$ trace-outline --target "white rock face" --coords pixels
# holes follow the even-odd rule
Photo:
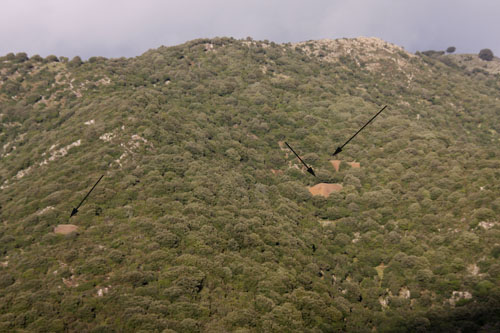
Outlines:
[[[39,214],[39,216],[44,214],[50,211],[56,209],[52,206],[47,206],[47,207],[43,209],[36,213],[38,216]]]
[[[496,222],[489,222],[483,221],[479,223],[480,224],[478,225],[486,230],[488,230],[492,228],[496,225]]]
[[[406,298],[404,299],[409,299],[411,295],[410,290],[406,287],[402,287],[399,292],[399,297]]]
[[[454,306],[455,306],[456,302],[460,300],[461,299],[470,299],[472,298],[472,294],[470,292],[466,291],[453,291],[452,293],[452,297],[448,300],[451,305]]]
[[[103,295],[108,293],[109,292],[109,288],[107,287],[103,288],[100,288],[97,293],[97,294],[98,297],[102,297]]]
[[[108,142],[112,140],[114,136],[115,135],[111,132],[107,133],[105,133],[98,138],[102,140],[104,140],[102,141]]]
[[[480,270],[478,266],[476,265],[478,264],[472,264],[468,266],[467,269],[470,274],[476,276],[478,275]]]
[[[40,166],[48,164],[48,162],[53,161],[62,157],[63,157],[68,154],[68,152],[71,148],[76,147],[81,145],[81,139],[78,140],[58,150],[53,151],[55,150],[55,145],[51,146],[49,150],[51,156],[43,161],[39,163]]]

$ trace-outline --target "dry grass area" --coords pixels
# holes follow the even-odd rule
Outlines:
[[[76,225],[68,224],[61,224],[54,228],[54,233],[59,234],[65,235],[71,233],[71,232],[75,232],[79,229],[78,228]]]
[[[333,192],[337,192],[341,191],[343,187],[341,184],[336,184],[320,183],[316,185],[311,187],[308,187],[309,192],[313,195],[320,195],[326,197],[327,197]]]

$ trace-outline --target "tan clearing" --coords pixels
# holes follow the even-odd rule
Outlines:
[[[338,173],[340,165],[341,161],[339,160],[330,160],[330,161],[332,165]]]
[[[76,225],[68,224],[61,224],[54,228],[54,233],[59,234],[65,235],[78,230],[78,228]]]
[[[360,163],[358,162],[350,162],[346,163],[348,164],[353,168],[360,168]]]
[[[340,184],[333,184],[321,183],[311,187],[308,187],[309,192],[313,195],[320,195],[326,197],[327,197],[333,192],[338,192],[342,190],[343,186]]]

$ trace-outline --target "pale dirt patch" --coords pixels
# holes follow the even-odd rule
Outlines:
[[[98,138],[106,142],[110,142],[113,139],[114,135],[111,131],[110,133],[105,133]]]
[[[336,221],[328,220],[319,220],[319,222],[323,227],[334,226],[336,223]]]
[[[79,285],[79,284],[74,275],[71,275],[69,279],[62,278],[63,283],[68,287],[78,287]]]
[[[39,216],[44,214],[50,211],[56,209],[52,206],[47,206],[47,207],[43,209],[36,213],[36,215],[38,215]]]
[[[148,142],[148,140],[136,134],[135,134],[131,136],[131,140],[128,143],[130,149],[135,148],[139,148],[140,146],[141,141],[143,142],[141,143],[147,144],[151,147],[153,147],[153,145],[152,144]]]
[[[343,186],[340,184],[333,184],[321,183],[311,187],[308,187],[309,192],[313,195],[320,195],[326,197],[327,197],[333,192],[338,192],[342,190]]]
[[[282,172],[284,171],[280,170],[271,169],[271,172],[275,175],[281,175],[284,173]]]
[[[111,83],[111,79],[107,77],[103,77],[105,78],[102,78],[95,83],[98,85],[109,85]]]
[[[214,49],[214,44],[210,43],[205,43],[204,46],[204,51],[213,51]]]
[[[379,277],[380,281],[382,281],[384,276],[384,271],[387,266],[382,263],[380,265],[375,267],[375,271],[376,270]]]
[[[0,266],[4,267],[8,267],[9,261],[3,261],[5,262],[0,262]]]
[[[358,162],[347,162],[347,164],[351,166],[353,168],[360,168],[360,163]]]
[[[354,232],[354,240],[353,238],[352,243],[356,243],[359,242],[360,238],[360,232]]]
[[[32,166],[31,166],[26,169],[18,171],[18,172],[15,177],[15,178],[19,180],[19,179],[23,178],[23,177],[31,172],[32,168]]]
[[[478,266],[476,265],[478,264],[472,264],[467,267],[467,272],[468,270],[469,274],[476,276],[478,275],[480,270]]]
[[[47,159],[39,163],[40,166],[45,165],[47,165],[49,161],[55,161],[55,160],[60,158],[66,156],[71,148],[76,147],[81,145],[81,139],[78,140],[58,150],[54,151],[52,151],[55,147],[55,145],[54,145],[48,150],[51,151],[51,155],[48,159]]]
[[[452,297],[447,301],[453,306],[455,306],[456,302],[460,300],[461,299],[470,299],[472,298],[472,294],[470,292],[466,291],[453,291],[452,293]]]
[[[78,228],[76,225],[68,224],[61,224],[54,228],[54,233],[59,234],[65,235],[71,233],[71,232],[75,232],[79,229]]]
[[[380,304],[383,308],[387,308],[388,306],[388,297],[379,296],[378,300]]]
[[[489,222],[483,221],[479,223],[479,226],[485,229],[486,230],[488,230],[494,227],[497,223],[495,222]]]
[[[19,122],[9,122],[7,123],[6,123],[1,124],[5,127],[9,128],[16,127],[20,127],[22,124]]]
[[[406,287],[402,287],[399,292],[399,297],[406,298],[404,299],[409,299],[411,295],[410,290]]]
[[[340,167],[341,161],[339,160],[330,160],[331,163],[335,170],[338,172]]]
[[[84,125],[91,125],[95,124],[95,120],[93,119],[90,120],[85,122],[84,121]]]
[[[97,296],[100,297],[101,297],[109,292],[109,287],[105,287],[103,288],[99,288],[97,292]]]
[[[127,156],[127,152],[123,153],[119,158],[120,159],[115,160],[116,163],[121,167],[122,167],[122,165],[121,161]]]

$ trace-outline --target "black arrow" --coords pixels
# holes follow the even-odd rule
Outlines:
[[[333,155],[334,156],[341,152],[343,147],[346,145],[359,133],[372,121],[388,106],[386,105],[379,111],[364,125],[348,140],[341,146],[337,148]]]
[[[101,176],[95,184],[87,194],[82,200],[79,205],[75,208],[74,207],[71,213],[70,218],[78,213],[78,209],[83,203],[90,194],[94,189],[103,177],[105,175],[101,175]]]
[[[286,141],[285,143],[288,147],[296,156],[304,165],[306,167],[307,171],[308,172],[314,176],[316,176],[313,169],[307,165],[293,149]]]

